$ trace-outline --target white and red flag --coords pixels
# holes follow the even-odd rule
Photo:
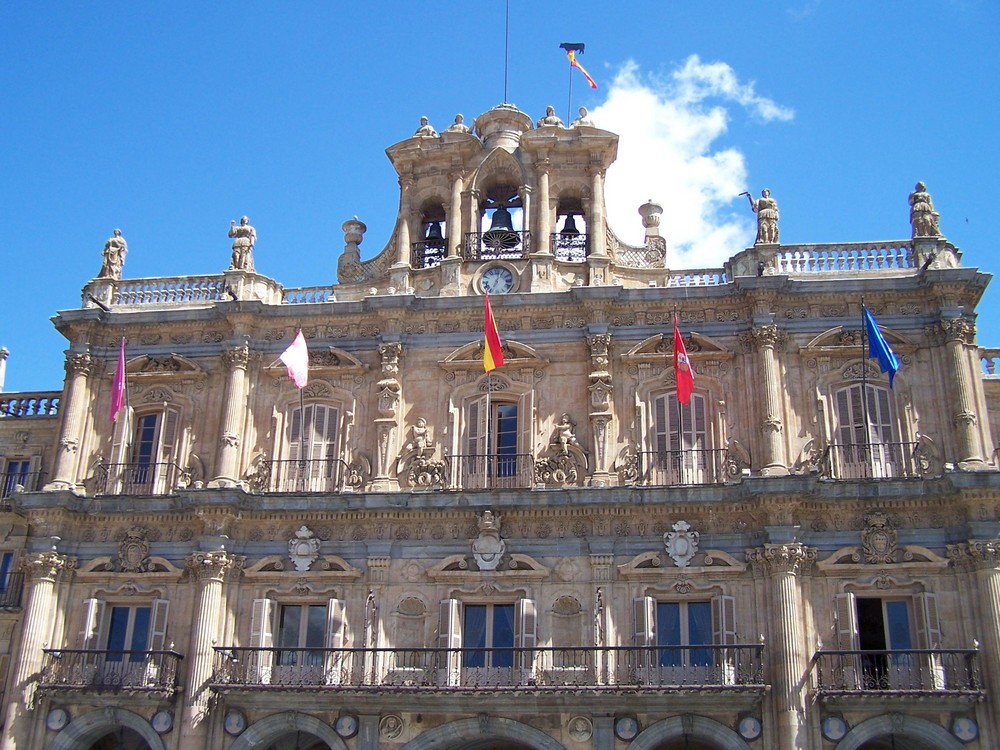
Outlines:
[[[679,330],[677,317],[674,315],[674,337],[673,354],[677,388],[677,398],[680,403],[685,405],[689,404],[694,387],[694,375],[683,339]]]
[[[286,366],[289,376],[299,390],[304,388],[308,382],[309,357],[306,342],[300,329],[294,340],[282,353],[279,358]]]

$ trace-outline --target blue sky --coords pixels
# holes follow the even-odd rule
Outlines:
[[[389,239],[398,203],[396,178],[383,149],[411,135],[425,114],[440,131],[461,111],[468,121],[504,100],[504,2],[290,2],[52,3],[5,0],[0,5],[0,241],[6,274],[0,312],[0,344],[9,348],[6,391],[60,389],[65,342],[48,320],[57,310],[78,307],[80,289],[100,268],[100,250],[116,226],[130,243],[125,278],[221,273],[230,261],[229,221],[247,213],[257,230],[256,268],[288,287],[332,284],[343,243],[342,222],[355,214],[368,224],[362,256],[376,255]],[[964,252],[963,263],[993,272],[1000,267],[990,233],[997,215],[992,189],[1000,172],[1000,67],[995,49],[1000,7],[994,0],[947,0],[879,3],[811,0],[788,2],[510,2],[510,58],[507,100],[537,119],[551,103],[566,118],[569,71],[559,43],[580,40],[588,45],[581,60],[601,87],[590,92],[579,75],[573,82],[573,107],[587,105],[597,125],[621,134],[620,160],[608,175],[609,219],[618,234],[629,240],[640,230],[635,207],[650,196],[662,204],[672,267],[712,267],[754,241],[753,217],[739,192],[770,187],[781,208],[781,241],[788,244],[903,239],[909,236],[907,197],[917,179],[925,180],[941,215],[942,232]],[[979,342],[1000,347],[1000,281],[980,307]]]

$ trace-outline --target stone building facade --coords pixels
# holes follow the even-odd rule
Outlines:
[[[193,750],[197,748],[531,750],[990,748],[1000,746],[1000,490],[993,436],[1000,400],[992,352],[975,344],[975,310],[990,276],[966,265],[941,233],[924,187],[914,192],[914,237],[900,241],[812,245],[753,244],[716,269],[669,270],[659,205],[638,207],[646,234],[642,247],[623,243],[605,221],[604,176],[616,156],[617,136],[582,119],[564,128],[503,105],[437,134],[429,124],[386,151],[400,178],[400,212],[388,246],[362,262],[363,222],[349,219],[335,284],[291,290],[253,270],[254,230],[246,217],[233,227],[232,266],[216,276],[133,279],[103,272],[84,287],[82,306],[58,313],[54,323],[69,343],[63,392],[0,394],[0,582],[0,667],[4,676],[2,748]],[[892,385],[865,348],[862,299],[902,363]],[[489,291],[506,364],[487,375],[483,367],[484,298]],[[301,328],[309,349],[309,383],[298,391],[279,358]],[[678,403],[673,337],[675,315],[696,376],[689,404]],[[109,421],[121,339],[126,340],[127,406]],[[750,204],[777,238],[778,205],[768,196]]]

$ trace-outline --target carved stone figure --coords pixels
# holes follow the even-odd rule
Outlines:
[[[579,114],[578,118],[573,121],[572,127],[585,126],[593,126],[594,124],[590,118],[586,107],[581,106],[578,110]]]
[[[429,124],[429,119],[425,116],[420,117],[420,127],[414,132],[414,137],[438,137],[438,134],[434,128]]]
[[[563,122],[555,113],[554,106],[548,106],[546,109],[546,113],[544,117],[540,118],[537,122],[537,127],[552,126],[563,127]]]
[[[252,251],[256,241],[256,233],[254,227],[249,224],[248,216],[242,216],[237,227],[235,220],[231,221],[231,226],[227,236],[234,239],[232,246],[232,256],[230,270],[238,270],[253,273],[254,267]]]
[[[456,114],[455,119],[453,124],[447,128],[445,132],[449,132],[470,133],[470,127],[464,124],[464,116],[461,114]]]
[[[910,219],[913,237],[934,237],[941,236],[939,225],[939,214],[935,212],[931,198],[923,182],[917,182],[914,191],[909,195]]]
[[[777,244],[779,240],[779,231],[778,227],[779,213],[776,201],[772,198],[768,188],[764,188],[761,193],[761,199],[755,200],[746,192],[740,195],[746,195],[753,211],[757,216],[757,222],[758,226],[755,244]]]
[[[409,441],[406,447],[406,451],[415,451],[421,455],[429,448],[433,448],[429,433],[426,418],[420,417],[411,428]]]
[[[500,536],[500,528],[501,516],[493,514],[491,510],[486,510],[477,520],[480,533],[477,539],[473,541],[472,546],[473,556],[481,570],[496,570],[506,549],[506,544]]]
[[[309,528],[304,525],[295,532],[295,537],[288,541],[288,552],[289,558],[298,572],[307,572],[315,560],[319,557],[320,541]]]
[[[579,443],[574,433],[575,424],[570,421],[567,413],[563,413],[559,421],[556,425],[550,442],[559,446],[561,452],[564,454],[569,453],[569,445],[579,446]]]
[[[120,229],[116,228],[113,232],[113,236],[106,241],[103,251],[103,262],[97,278],[120,280],[125,259],[128,250],[127,243],[123,237]]]

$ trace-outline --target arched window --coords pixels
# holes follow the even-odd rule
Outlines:
[[[724,451],[712,448],[705,396],[696,393],[692,395],[689,403],[685,405],[678,402],[675,391],[653,396],[648,449],[642,453],[641,468],[645,483],[662,486],[711,483],[723,480],[723,469]]]
[[[843,479],[866,478],[888,478],[914,475],[913,445],[901,441],[893,407],[893,399],[890,390],[880,385],[855,383],[835,391],[834,400],[836,423],[834,440],[831,446],[831,472],[834,477]]]

